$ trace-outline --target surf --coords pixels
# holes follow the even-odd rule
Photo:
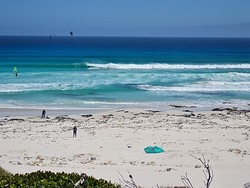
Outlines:
[[[136,64],[130,63],[132,64],[111,63],[103,64],[87,63],[87,66],[92,68],[107,69],[119,69],[123,70],[130,69],[135,69],[140,70],[138,69],[147,70],[151,70],[155,69],[162,70],[183,70],[187,69],[191,70],[196,69],[250,69],[250,64],[207,64],[203,65],[181,64],[168,64],[162,63],[142,64]]]

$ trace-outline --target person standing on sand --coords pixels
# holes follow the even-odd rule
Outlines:
[[[77,127],[75,125],[73,128],[73,137],[76,137],[77,135]]]
[[[42,111],[42,116],[40,117],[45,118],[46,116],[46,112],[44,108]]]

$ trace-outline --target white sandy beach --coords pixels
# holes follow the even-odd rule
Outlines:
[[[88,116],[76,115],[52,116],[48,113],[49,119],[43,119],[39,118],[40,113],[35,116],[0,116],[0,143],[0,166],[13,173],[23,173],[40,170],[44,170],[85,173],[96,178],[101,178],[119,183],[120,173],[127,179],[129,171],[132,175],[137,184],[143,187],[149,187],[183,185],[180,177],[187,174],[195,187],[204,187],[205,178],[202,164],[190,155],[200,158],[204,155],[212,167],[214,178],[210,187],[221,188],[231,188],[242,187],[245,183],[250,182],[250,112],[224,111],[196,112],[190,116],[191,112],[176,111],[168,112],[128,109],[97,113]],[[146,154],[143,149],[148,146],[159,146],[166,152],[155,154]],[[72,138],[72,128],[76,125],[78,129],[76,138]]]

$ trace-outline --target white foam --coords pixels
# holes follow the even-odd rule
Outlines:
[[[210,65],[212,64],[202,65],[196,65],[178,64],[163,64],[159,63],[149,64],[116,64],[112,63],[102,64],[98,64],[88,63],[87,65],[93,68],[108,69],[167,69],[165,70],[170,69],[250,69],[250,64],[216,64]]]
[[[20,83],[18,84],[0,84],[0,93],[15,92],[32,91],[53,90],[59,90],[76,89],[81,88],[86,84],[71,84],[53,83]]]
[[[249,83],[246,85],[235,84],[231,84],[227,85],[230,87],[219,87],[221,83],[219,84],[213,83],[215,85],[200,85],[182,86],[176,87],[158,86],[154,86],[146,84],[144,85],[139,85],[138,88],[143,90],[154,91],[165,91],[182,92],[214,92],[233,91],[237,91],[250,92],[250,83]],[[237,87],[238,86],[240,87]]]
[[[112,105],[129,105],[140,104],[140,102],[113,102],[99,101],[82,101],[82,103],[87,104],[97,104]]]

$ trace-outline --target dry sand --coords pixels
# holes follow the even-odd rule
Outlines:
[[[47,119],[42,119],[38,116],[0,117],[0,166],[13,173],[23,173],[40,170],[44,170],[85,173],[96,178],[101,178],[119,183],[121,178],[120,173],[128,180],[128,173],[132,174],[137,184],[146,187],[182,185],[181,177],[187,174],[195,187],[204,187],[205,178],[201,162],[192,156],[209,160],[214,176],[211,187],[220,188],[241,187],[250,180],[250,113],[234,111],[204,112],[195,112],[193,116],[188,112],[177,111],[165,112],[128,109],[130,110],[119,110],[92,114],[92,116],[77,115],[51,116]],[[155,154],[146,154],[143,149],[148,146],[159,146],[166,152]],[[76,138],[72,137],[72,127],[76,125],[78,129]]]

